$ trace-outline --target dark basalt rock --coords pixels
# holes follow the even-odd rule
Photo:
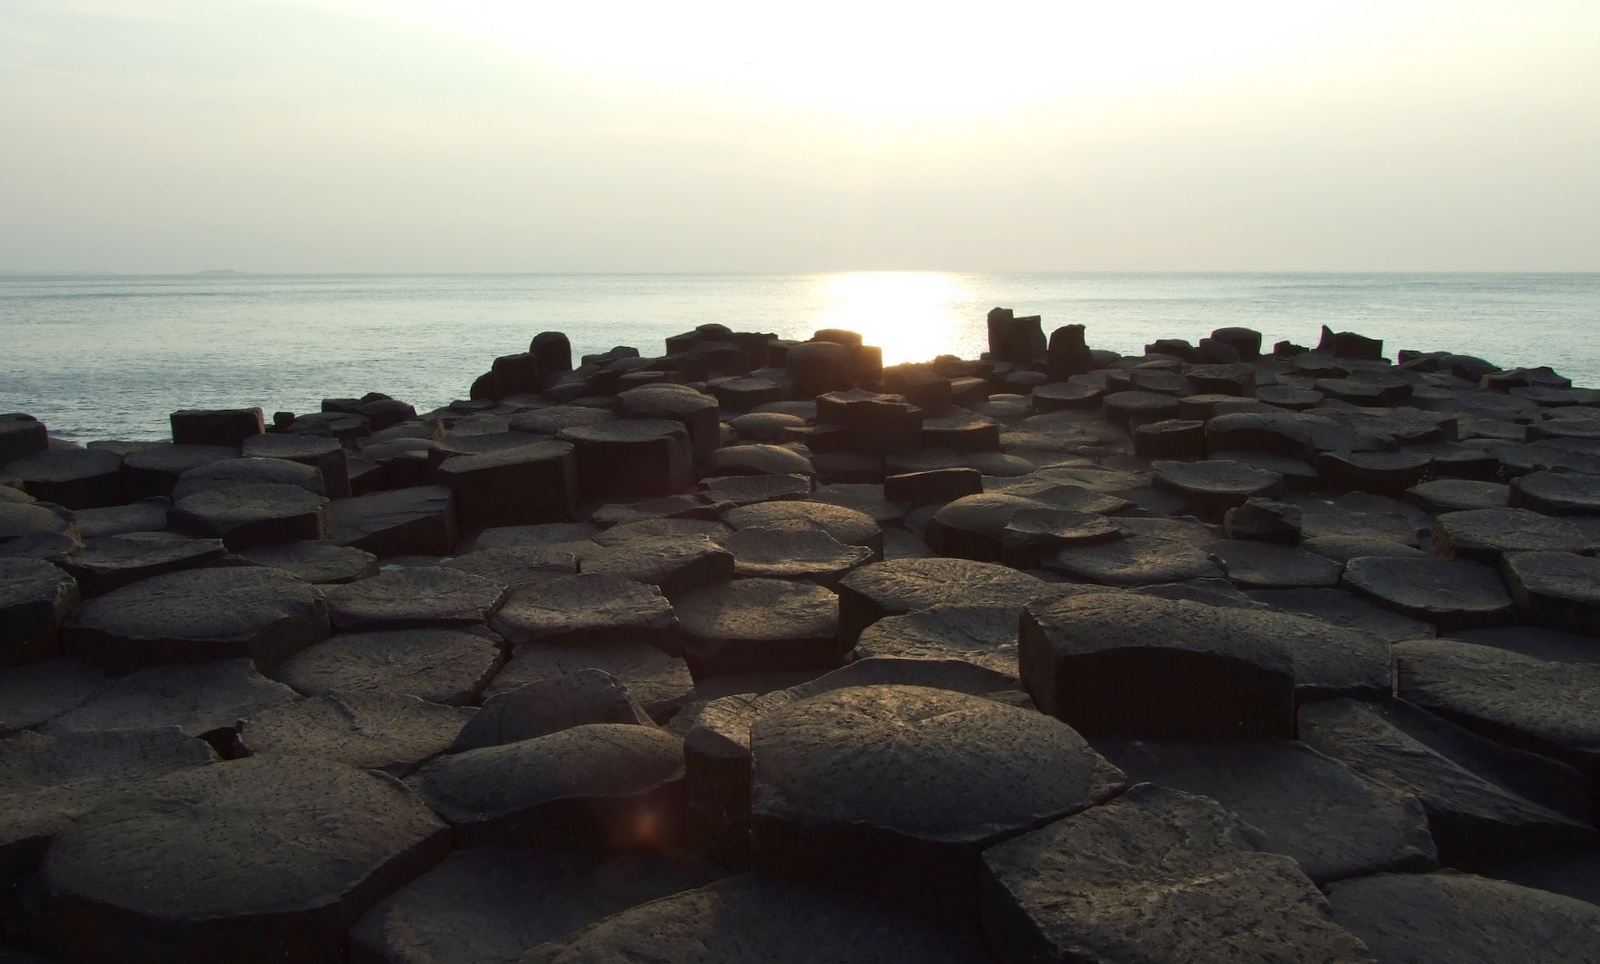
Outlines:
[[[950,606],[936,605],[928,609],[878,620],[862,632],[854,651],[856,658],[958,659],[1011,675],[1017,672],[1018,609],[1014,606]]]
[[[680,598],[674,607],[682,627],[684,655],[695,678],[810,669],[827,670],[839,664],[839,598],[829,589],[811,584],[778,579],[749,578],[691,593]]]
[[[57,736],[72,732],[178,726],[187,734],[226,746],[231,740],[232,729],[242,717],[296,700],[294,691],[259,674],[246,658],[194,664],[176,664],[140,670],[120,679],[80,706],[56,716],[39,727],[39,732]]]
[[[264,484],[296,486],[314,495],[327,495],[321,473],[314,467],[289,460],[257,457],[223,459],[208,463],[182,473],[172,493],[173,500],[180,500],[201,492],[229,488],[234,486]]]
[[[150,577],[206,565],[223,558],[227,551],[221,539],[193,538],[169,532],[137,532],[91,539],[82,549],[60,565],[77,580],[85,596],[97,596]]]
[[[1600,482],[1595,476],[1573,472],[1535,471],[1512,480],[1508,504],[1554,515],[1600,515]]]
[[[86,540],[138,532],[153,532],[167,529],[167,510],[171,502],[163,497],[108,508],[77,510],[74,514],[81,537]]]
[[[542,441],[474,455],[461,455],[446,459],[438,466],[436,480],[455,490],[459,525],[463,530],[472,531],[492,527],[559,522],[570,519],[577,504],[579,488],[576,457],[572,446],[564,442]]]
[[[1041,715],[974,696],[921,687],[875,686],[834,690],[765,714],[751,730],[751,752],[754,763],[752,815],[753,864],[756,869],[860,890],[930,911],[970,917],[977,907],[976,874],[981,850],[987,845],[1109,798],[1123,787],[1122,777],[1067,726]]]
[[[1228,579],[1242,589],[1255,590],[1302,588],[1333,588],[1338,586],[1344,567],[1338,563],[1300,548],[1243,540],[1225,540],[1208,545],[1205,550],[1219,559]]]
[[[1591,794],[1586,779],[1570,767],[1492,742],[1400,700],[1390,699],[1375,704],[1344,700],[1310,703],[1299,709],[1300,736],[1307,744],[1341,761],[1368,782],[1419,798],[1442,864],[1475,870],[1507,860],[1548,851],[1592,846],[1596,836],[1588,821]]]
[[[325,594],[333,626],[341,632],[429,627],[467,627],[484,624],[500,607],[509,593],[505,584],[446,567],[425,566],[394,570],[348,584],[327,587]]]
[[[812,581],[824,586],[835,586],[846,573],[872,560],[872,550],[858,546],[846,546],[824,531],[800,527],[776,529],[752,526],[739,530],[724,543],[735,556],[735,575],[740,578],[768,578]]]
[[[840,643],[847,648],[853,645],[864,628],[883,617],[922,610],[940,604],[965,605],[1019,605],[1047,593],[1050,586],[1037,578],[993,563],[938,558],[905,558],[876,563],[857,569],[839,582]]]
[[[1052,552],[1041,552],[1040,567],[1076,580],[1105,586],[1142,586],[1222,576],[1222,570],[1210,554],[1188,542],[1167,535],[1130,532],[1125,538],[1105,542],[1057,546]]]
[[[0,414],[0,466],[34,453],[44,451],[50,446],[46,426],[31,415],[16,413]]]
[[[642,707],[614,677],[599,669],[582,669],[570,675],[539,680],[486,699],[482,709],[462,726],[449,747],[450,753],[540,737],[579,725],[595,723],[615,723],[654,726],[653,721]]]
[[[878,520],[854,508],[818,502],[783,501],[738,507],[723,513],[722,521],[736,530],[754,527],[770,529],[802,528],[820,530],[844,545],[862,546],[871,552],[874,559],[882,558],[883,536]]]
[[[504,662],[500,640],[485,630],[471,631],[440,628],[429,628],[341,634],[303,651],[271,670],[272,677],[309,696],[371,691],[414,696],[434,702],[458,705],[474,702]]]
[[[77,449],[51,449],[20,458],[5,465],[6,474],[21,481],[23,489],[34,498],[75,510],[121,505],[123,501],[122,457],[103,450]]]
[[[664,419],[682,423],[690,438],[696,463],[703,464],[718,447],[719,410],[717,398],[685,386],[665,384],[657,384],[630,389],[619,393],[613,402],[618,414],[625,418],[640,419]]]
[[[448,832],[409,791],[395,782],[344,765],[307,758],[263,757],[183,770],[161,777],[95,812],[56,837],[39,872],[47,905],[66,959],[172,960],[256,962],[327,961],[342,955],[347,929],[368,905],[442,858],[448,846]],[[269,824],[276,840],[315,840],[316,846],[262,846],[261,833]]]
[[[177,499],[168,511],[169,522],[173,528],[204,538],[220,538],[230,551],[304,540],[317,540],[329,537],[332,523],[329,500],[297,486],[272,483],[248,483],[198,491]]]
[[[192,445],[239,445],[250,437],[262,434],[265,429],[264,415],[260,408],[218,410],[184,410],[172,412],[170,416],[173,443]]]
[[[723,476],[701,480],[701,491],[713,504],[739,506],[775,500],[806,499],[815,489],[815,478],[801,474],[773,474],[763,475]]]
[[[236,556],[252,564],[278,569],[311,584],[329,585],[350,583],[378,575],[379,569],[376,557],[372,554],[356,548],[339,546],[327,541],[303,541],[241,550]]]
[[[461,728],[471,720],[476,710],[429,702],[413,696],[370,691],[330,694],[277,706],[241,720],[233,746],[233,755],[307,756],[344,763],[365,770],[380,770],[398,778],[406,776],[427,760],[447,750]]]
[[[346,451],[336,439],[309,435],[273,433],[249,437],[242,443],[241,454],[247,458],[273,458],[295,462],[316,468],[323,479],[323,493],[333,499],[347,498],[351,495]]]
[[[327,606],[320,591],[289,575],[269,568],[228,568],[183,570],[142,580],[85,602],[74,611],[63,629],[63,647],[67,652],[118,672],[175,661],[197,661],[249,657],[259,666],[269,666],[326,637],[330,631]]]
[[[711,863],[692,857],[667,857],[645,854],[605,857],[587,854],[482,847],[452,852],[440,865],[371,907],[350,931],[350,960],[355,964],[516,964],[531,947],[564,937],[635,906],[709,884],[724,874]]]
[[[1406,497],[1432,514],[1472,510],[1504,508],[1508,503],[1510,488],[1501,483],[1463,479],[1438,479],[1412,487],[1407,492]]]
[[[988,849],[983,855],[982,930],[1000,961],[1094,962],[1100,964],[1132,960],[1170,962],[1275,962],[1279,961],[1370,962],[1374,959],[1357,939],[1334,923],[1327,903],[1289,857],[1258,852],[1235,818],[1206,798],[1142,783],[1115,800]]]
[[[1408,641],[1395,646],[1399,677],[1399,695],[1408,701],[1488,737],[1569,763],[1592,779],[1600,775],[1600,665],[1547,662],[1489,646],[1442,639]]]
[[[80,600],[80,589],[72,577],[50,563],[35,559],[19,558],[0,558],[0,666],[36,661],[54,654],[63,624]]]
[[[1443,629],[1463,628],[1507,622],[1513,618],[1515,607],[1498,575],[1489,567],[1468,560],[1387,556],[1370,556],[1350,559],[1343,577],[1344,586],[1386,608],[1412,618],[1432,623]]]
[[[670,600],[699,589],[723,583],[733,579],[735,564],[733,553],[708,539],[688,540],[640,537],[600,549],[582,556],[582,572],[605,574],[656,586]]]
[[[1600,637],[1600,559],[1563,552],[1512,552],[1503,557],[1501,567],[1506,583],[1526,620],[1544,627]]]
[[[540,737],[448,755],[423,767],[407,781],[434,810],[451,823],[457,846],[499,845],[613,853],[634,850],[661,851],[673,849],[681,836],[684,765],[681,738],[660,729],[636,725],[603,723],[582,725]]]
[[[530,950],[520,964],[619,964],[651,958],[707,964],[741,964],[752,959],[779,964],[805,964],[822,961],[869,961],[889,964],[981,964],[989,959],[972,930],[949,921],[929,918],[877,900],[759,874],[744,874],[638,906],[562,939]]]
[[[1227,511],[1223,519],[1224,530],[1230,540],[1249,540],[1258,542],[1294,545],[1301,540],[1301,511],[1298,506],[1253,496],[1242,504]]]
[[[1436,630],[1431,624],[1397,614],[1344,591],[1328,589],[1251,590],[1250,598],[1280,610],[1310,617],[1332,625],[1373,634],[1393,642],[1436,635]]]
[[[408,555],[427,555],[446,556],[452,554],[459,534],[453,492],[449,487],[429,485],[373,493],[336,501],[331,508],[332,525],[331,538],[335,543],[368,551],[380,558]]]
[[[987,562],[1002,562],[1005,532],[1012,518],[1022,511],[1044,509],[1044,504],[1024,497],[1001,492],[965,496],[952,501],[939,508],[928,522],[924,536],[930,547],[941,555]]]
[[[1384,871],[1419,871],[1437,868],[1438,862],[1427,816],[1418,800],[1409,793],[1366,782],[1341,763],[1298,742],[1285,740],[1206,743],[1171,743],[1117,738],[1097,739],[1094,746],[1135,782],[1147,782],[1211,798],[1238,815],[1261,849],[1293,858],[1317,884]]]
[[[0,735],[34,727],[82,705],[107,690],[116,679],[91,664],[71,658],[58,658],[10,668],[0,675]]]
[[[680,651],[678,624],[672,607],[655,586],[605,574],[588,572],[579,574],[559,576],[515,590],[491,620],[491,627],[513,645],[532,643],[573,646],[602,645],[634,641],[647,642],[668,653]]]
[[[1224,460],[1210,460],[1201,462],[1158,461],[1151,464],[1155,471],[1153,482],[1156,487],[1179,496],[1196,507],[1204,516],[1220,521],[1227,510],[1242,505],[1251,497],[1273,497],[1282,492],[1284,478],[1278,473]]]
[[[1495,565],[1508,553],[1535,552],[1578,553],[1589,547],[1589,540],[1576,526],[1525,509],[1497,508],[1442,513],[1436,518],[1432,546],[1433,555],[1442,557],[1468,559],[1488,565]]]
[[[1450,962],[1454,964],[1493,964],[1513,960],[1535,964],[1556,964],[1600,960],[1594,951],[1594,934],[1600,927],[1600,908],[1572,898],[1473,875],[1445,872],[1421,875],[1383,875],[1331,884],[1327,897],[1338,923],[1360,938],[1383,961]]]
[[[579,489],[583,498],[610,499],[646,498],[688,491],[693,485],[693,448],[687,431],[679,422],[662,419],[624,419],[616,421],[567,427],[557,437],[576,447]]]
[[[515,647],[510,660],[495,678],[485,695],[490,698],[514,692],[531,683],[569,678],[586,670],[603,671],[618,681],[655,721],[663,723],[694,699],[694,683],[684,659],[669,655],[644,641],[577,647],[566,647],[532,644]]]
[[[171,445],[160,443],[128,453],[123,460],[123,479],[126,502],[156,497],[170,497],[180,477],[186,472],[212,462],[240,457],[239,446],[197,445]]]

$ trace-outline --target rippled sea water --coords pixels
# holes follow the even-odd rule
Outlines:
[[[1391,359],[1399,349],[1450,350],[1481,356],[1503,366],[1549,364],[1586,387],[1600,384],[1600,274],[993,274],[867,272],[803,275],[402,275],[0,276],[0,411],[29,411],[66,439],[167,437],[167,413],[180,408],[258,406],[271,411],[316,411],[322,399],[383,391],[426,410],[463,396],[496,356],[521,351],[540,330],[564,330],[578,355],[624,345],[659,354],[665,337],[710,321],[799,339],[824,326],[857,329],[893,363],[950,354],[973,358],[986,348],[985,313],[996,305],[1043,316],[1045,329],[1083,322],[1091,346],[1135,353],[1157,337],[1201,338],[1217,327],[1241,325],[1260,329],[1267,340],[1315,344],[1322,325],[1382,338]]]

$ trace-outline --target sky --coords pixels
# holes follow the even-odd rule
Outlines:
[[[1106,2],[736,2],[589,0],[0,0],[0,271],[498,272],[1127,271],[1600,270],[1600,2],[1448,0],[1185,0]]]

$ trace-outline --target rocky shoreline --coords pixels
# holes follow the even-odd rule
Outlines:
[[[1600,557],[1600,390],[1450,352],[1384,354],[1381,340],[1324,330],[1316,347],[1270,346],[1243,327],[1152,343],[1140,357],[1090,349],[1083,330],[994,309],[984,358],[890,367],[854,333],[828,330],[800,343],[711,324],[668,340],[660,356],[623,347],[573,363],[566,336],[544,332],[476,380],[467,399],[426,414],[381,393],[266,419],[259,409],[173,412],[171,442],[58,443],[29,415],[0,415],[0,930],[0,962],[202,962],[953,961],[1600,961]]]

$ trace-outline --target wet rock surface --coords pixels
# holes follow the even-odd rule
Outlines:
[[[1600,653],[1600,396],[1553,373],[1435,351],[1386,360],[1377,337],[1328,331],[1310,352],[1242,328],[1152,341],[1141,357],[1088,348],[1087,332],[995,309],[988,358],[883,367],[883,351],[842,330],[798,343],[708,323],[668,340],[663,356],[622,348],[574,362],[566,336],[549,331],[495,362],[464,399],[427,413],[377,391],[267,421],[252,407],[174,413],[172,442],[63,442],[22,414],[0,421],[0,940],[41,961],[851,960],[1585,960],[1563,941],[1590,925],[1552,895],[1593,899]],[[1521,890],[1428,872],[1435,864],[1535,885]]]

